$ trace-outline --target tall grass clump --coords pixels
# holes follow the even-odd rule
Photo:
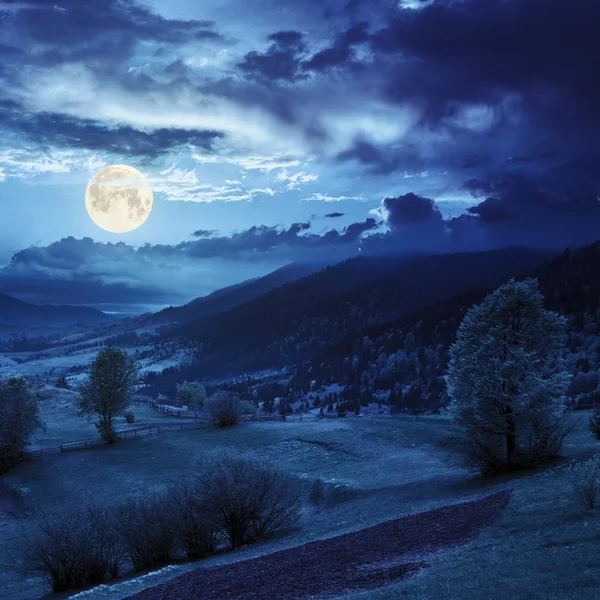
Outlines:
[[[595,507],[600,496],[600,452],[590,459],[582,462],[570,464],[567,475],[577,496],[586,508],[591,509]]]

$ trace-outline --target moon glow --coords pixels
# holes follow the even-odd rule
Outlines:
[[[134,168],[124,165],[111,165],[100,170],[90,179],[85,193],[86,209],[91,219],[101,228],[112,233],[123,233],[131,231],[139,227],[146,221],[153,207],[153,195],[151,187],[144,175]]]

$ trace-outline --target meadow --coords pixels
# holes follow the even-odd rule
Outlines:
[[[22,464],[4,476],[0,497],[1,560],[5,564],[13,556],[10,549],[37,513],[93,498],[114,504],[125,497],[159,490],[194,475],[206,457],[229,446],[254,452],[296,476],[303,484],[307,494],[313,480],[321,478],[331,490],[328,504],[320,509],[306,505],[299,528],[284,532],[270,540],[195,563],[174,565],[155,574],[131,577],[84,592],[85,599],[122,598],[189,569],[244,559],[364,528],[390,519],[481,496],[499,490],[514,488],[513,497],[498,522],[474,541],[464,546],[426,559],[430,566],[412,578],[379,590],[342,596],[348,600],[449,597],[458,599],[505,598],[580,598],[583,592],[600,584],[599,559],[595,549],[600,538],[600,511],[585,510],[576,503],[564,471],[568,461],[592,455],[597,446],[587,429],[587,412],[571,414],[574,429],[565,445],[562,459],[544,470],[487,478],[475,475],[456,465],[447,440],[452,426],[446,417],[370,416],[333,419],[243,424],[231,428],[182,431],[64,454]],[[35,444],[58,441],[74,435],[83,421],[72,408],[55,401],[46,405],[48,427]],[[18,600],[40,597],[49,590],[46,584],[34,577],[25,581],[5,569],[0,577],[0,597]],[[153,419],[179,420],[140,406],[134,408],[139,423]]]

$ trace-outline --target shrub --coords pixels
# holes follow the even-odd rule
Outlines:
[[[135,421],[135,416],[133,412],[131,411],[126,411],[124,417],[125,415],[126,422],[129,424],[133,424]]]
[[[124,502],[117,510],[120,537],[125,551],[129,556],[135,569],[139,571],[145,569],[168,564],[173,557],[176,550],[177,524],[176,518],[165,495],[154,494],[148,497],[130,499]]]
[[[598,494],[600,490],[600,454],[596,454],[593,458],[582,462],[573,464],[569,467],[568,476],[576,494],[587,508],[594,508],[598,498]]]
[[[204,557],[214,552],[218,544],[219,538],[209,517],[205,501],[201,496],[197,485],[188,485],[175,486],[169,490],[169,500],[173,507],[176,517],[176,530],[179,543],[190,560]]]
[[[234,393],[223,390],[218,390],[209,398],[205,401],[204,405],[206,412],[222,426],[232,425],[237,423],[242,412],[242,407],[239,397]]]
[[[295,523],[299,516],[299,497],[297,484],[291,477],[259,459],[232,451],[228,451],[207,461],[198,483],[198,489],[206,504],[206,509],[215,530],[228,540],[233,549],[268,535],[277,529]]]
[[[23,555],[22,568],[25,573],[42,575],[51,585],[54,592],[101,582],[109,575],[114,578],[118,575],[123,557],[114,525],[114,520],[106,509],[93,505],[72,507],[67,511],[56,512],[44,517],[36,523],[36,533],[23,539]]]

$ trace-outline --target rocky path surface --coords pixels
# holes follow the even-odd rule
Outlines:
[[[478,500],[456,504],[393,520],[359,531],[315,542],[252,559],[225,565],[196,569],[164,583],[129,597],[136,600],[256,600],[296,600],[337,595],[350,591],[376,588],[406,577],[426,566],[427,555],[463,544],[473,539],[496,520],[510,499],[511,490],[496,493]]]

